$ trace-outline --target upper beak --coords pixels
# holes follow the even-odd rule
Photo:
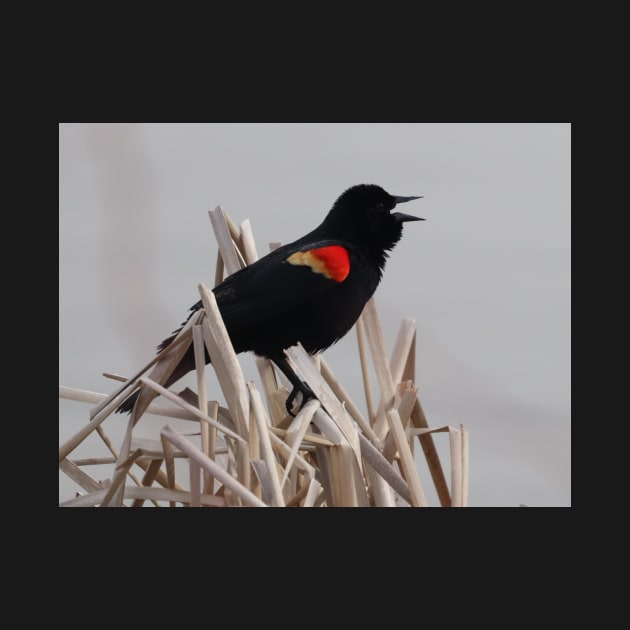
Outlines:
[[[392,214],[397,220],[401,222],[422,220],[426,220],[425,219],[411,215],[410,215],[397,212]],[[424,198],[421,196],[394,196],[394,198],[396,205],[402,203],[417,199]]]
[[[397,204],[406,202],[417,199],[424,198],[421,196],[406,196],[408,197],[402,196],[394,196],[395,203]]]

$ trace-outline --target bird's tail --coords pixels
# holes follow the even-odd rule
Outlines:
[[[189,372],[195,369],[195,352],[191,346],[163,385],[169,387]],[[116,409],[116,413],[130,413],[137,401],[142,389],[141,386],[130,394]],[[166,338],[157,348],[158,354],[171,345],[187,322],[182,322],[182,324],[171,336]],[[190,312],[186,321],[190,319],[195,312],[202,308],[201,299],[197,303],[190,307]],[[206,352],[206,364],[210,361],[207,350]]]
[[[169,376],[163,386],[167,388],[195,368],[194,348],[191,345],[171,375]],[[142,388],[138,388],[130,394],[116,410],[116,413],[130,413],[132,410],[140,394]],[[163,340],[157,347],[158,354],[172,344],[186,323],[184,321],[181,326],[170,336]],[[201,300],[190,308],[190,313],[186,321],[198,310],[203,307]],[[206,364],[210,361],[206,350]]]
[[[131,412],[140,393],[140,389],[138,388],[128,397],[124,401],[116,410],[116,413],[129,413]]]
[[[194,350],[192,344],[175,368],[173,372],[167,379],[164,384],[165,389],[169,387],[195,368],[195,361]],[[130,413],[132,410],[141,392],[142,386],[130,394],[116,410],[116,413]],[[164,347],[170,344],[165,344]],[[209,360],[209,357],[205,357]]]
[[[191,345],[164,384],[164,387],[169,387],[195,368],[195,362],[194,349]],[[116,410],[116,413],[130,413],[133,409],[136,402],[142,390],[142,386],[133,391],[119,406]],[[178,330],[175,333],[163,341],[158,347],[158,352],[160,352],[169,346],[177,336]],[[206,351],[206,362],[209,362],[209,357]]]

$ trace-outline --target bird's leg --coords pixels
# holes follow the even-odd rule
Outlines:
[[[285,375],[293,386],[293,388],[286,401],[285,405],[288,412],[291,416],[295,416],[297,412],[295,413],[292,412],[293,403],[298,393],[302,393],[302,398],[297,411],[299,412],[308,400],[317,397],[306,383],[302,381],[292,369],[285,358],[282,358],[274,358],[273,361]]]

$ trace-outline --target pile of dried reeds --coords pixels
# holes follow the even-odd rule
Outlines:
[[[466,429],[447,426],[430,429],[413,382],[415,375],[415,320],[404,319],[389,361],[374,300],[370,300],[356,326],[367,411],[364,416],[322,357],[310,357],[299,345],[285,351],[292,367],[316,395],[294,418],[286,414],[285,402],[289,390],[276,380],[283,377],[267,359],[256,358],[262,393],[252,380],[246,383],[211,291],[202,284],[198,285],[204,308],[194,313],[173,343],[130,379],[107,375],[125,382],[109,396],[60,386],[59,397],[98,404],[90,410],[90,421],[59,448],[60,469],[86,491],[60,506],[143,506],[147,500],[153,505],[217,506],[374,507],[428,505],[414,458],[415,437],[419,440],[440,506],[463,506],[467,505],[468,454]],[[215,281],[258,259],[249,220],[236,227],[221,206],[209,213],[219,248]],[[145,392],[131,414],[121,447],[117,450],[104,431],[103,423],[124,399],[141,384]],[[178,395],[162,386],[163,382],[191,343],[195,349],[198,393],[186,390]],[[193,420],[201,427],[194,434],[177,432],[166,423],[155,441],[132,434],[144,413]],[[111,453],[111,457],[71,458],[71,453],[95,430]],[[208,351],[227,406],[208,399],[203,349]],[[450,489],[445,477],[431,433],[448,432],[450,443]],[[84,470],[93,464],[113,464],[111,478],[97,481]],[[176,478],[175,457],[188,462],[187,482]],[[370,383],[370,358],[381,398],[377,404]],[[151,402],[159,394],[175,403],[175,407],[160,406]],[[134,474],[135,466],[145,471],[141,479]]]

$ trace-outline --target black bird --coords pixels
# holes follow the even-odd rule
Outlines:
[[[282,351],[300,342],[307,352],[314,354],[332,345],[351,329],[380,282],[388,253],[401,238],[404,222],[422,220],[421,218],[393,211],[398,204],[421,198],[413,196],[404,197],[391,195],[377,185],[360,184],[350,188],[340,195],[321,224],[303,237],[271,252],[252,264],[230,275],[212,290],[236,353],[249,351],[272,360],[288,378],[294,388],[285,403],[290,414],[298,391],[302,394],[300,409],[313,394],[291,369]],[[194,353],[192,345],[166,382],[166,388],[195,368]],[[118,407],[117,412],[131,412],[140,390],[136,390]],[[175,338],[181,327],[157,347],[163,351]],[[191,307],[189,317],[203,306],[201,300]],[[211,361],[206,351],[206,362]]]

